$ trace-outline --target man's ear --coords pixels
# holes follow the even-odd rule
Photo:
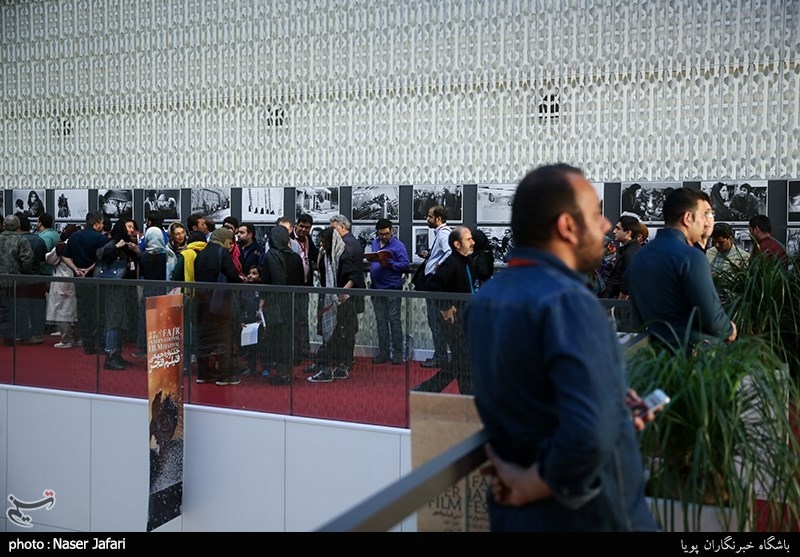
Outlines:
[[[556,230],[559,238],[576,246],[579,243],[580,235],[579,227],[574,216],[568,212],[563,212],[558,217],[556,223]]]

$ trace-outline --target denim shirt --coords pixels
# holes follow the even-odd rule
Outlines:
[[[486,283],[468,302],[465,313],[476,406],[498,455],[526,467],[538,462],[541,476],[556,495],[520,507],[498,506],[489,493],[491,530],[583,531],[590,530],[658,530],[644,498],[644,473],[630,410],[625,404],[626,386],[622,349],[597,298],[586,284],[585,277],[571,270],[551,254],[531,248],[515,248],[509,267]]]
[[[649,332],[664,342],[677,348],[681,346],[685,336],[692,345],[705,339],[723,340],[733,333],[733,328],[720,300],[712,278],[711,271],[706,255],[700,250],[689,245],[683,233],[679,230],[667,227],[659,231],[655,238],[642,248],[628,266],[624,279],[631,297],[631,304],[634,321],[647,326]]]

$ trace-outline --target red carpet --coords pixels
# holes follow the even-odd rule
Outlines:
[[[184,401],[193,404],[396,427],[408,427],[408,393],[410,388],[433,375],[438,370],[422,368],[417,361],[397,366],[389,364],[373,365],[370,358],[357,358],[349,379],[319,384],[309,383],[303,369],[310,362],[306,361],[295,368],[293,384],[285,386],[271,386],[259,374],[241,378],[241,384],[233,386],[219,386],[212,384],[195,384],[194,375],[185,379]],[[60,337],[45,336],[43,345],[0,347],[0,383],[141,398],[147,398],[146,360],[131,357],[136,348],[132,343],[123,349],[123,357],[135,364],[122,371],[103,370],[103,356],[87,356],[81,348],[63,349],[52,348]],[[458,394],[457,384],[450,383],[444,393]]]

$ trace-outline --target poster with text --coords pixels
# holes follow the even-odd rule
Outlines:
[[[145,298],[146,317],[149,426],[150,480],[147,531],[151,531],[178,517],[182,513],[184,425],[183,400],[183,294],[163,295]]]

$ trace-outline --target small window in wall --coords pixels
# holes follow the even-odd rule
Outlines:
[[[540,122],[546,119],[557,119],[559,114],[559,103],[557,94],[548,94],[543,96],[538,108]]]
[[[56,117],[53,121],[52,126],[52,130],[53,136],[58,137],[70,137],[72,134],[73,128],[71,120],[69,118],[61,117]]]
[[[283,127],[286,122],[286,115],[285,110],[281,107],[268,107],[267,125],[270,127]]]

